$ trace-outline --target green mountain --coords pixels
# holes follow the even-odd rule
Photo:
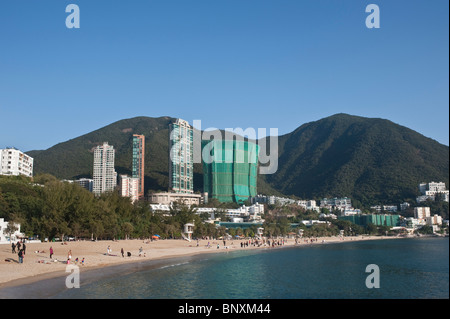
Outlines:
[[[412,130],[384,119],[358,117],[345,114],[337,114],[320,120],[302,125],[294,131],[279,138],[279,169],[274,175],[266,175],[262,178],[274,188],[285,194],[291,194],[303,198],[314,198],[347,196],[366,205],[378,203],[395,204],[407,199],[414,199],[418,194],[418,186],[419,182],[442,181],[449,185],[449,147],[441,144]]]
[[[168,191],[169,143],[169,124],[176,118],[166,117],[153,118],[149,117],[137,117],[135,118],[121,120],[87,134],[56,145],[46,150],[32,151],[26,153],[34,158],[34,175],[47,173],[62,179],[75,179],[85,177],[92,177],[93,171],[93,152],[95,147],[107,142],[116,149],[115,161],[115,168],[118,174],[126,174],[131,175],[132,139],[132,134],[141,134],[145,136],[145,194],[150,190],[159,191]],[[194,164],[194,190],[202,192],[203,188],[203,169],[201,164]],[[262,181],[259,188],[267,193],[281,194]]]
[[[132,139],[133,134],[145,134],[145,184],[147,189],[159,190],[168,187],[168,157],[169,123],[175,119],[168,117],[153,118],[147,117],[136,117],[136,118],[121,120],[92,132],[76,138],[56,145],[46,150],[40,151],[31,151],[26,153],[34,158],[34,174],[48,173],[62,179],[74,179],[84,177],[92,177],[93,171],[93,151],[95,147],[107,142],[116,149],[115,168],[118,174],[126,174],[131,175]]]
[[[279,162],[277,173],[270,175],[258,175],[258,189],[259,193],[282,195],[294,195],[304,199],[341,196],[347,196],[364,204],[396,202],[414,198],[418,193],[418,183],[429,181],[442,181],[449,185],[449,148],[412,130],[383,119],[366,118],[342,114],[337,114],[321,120],[305,124],[288,134],[279,137]],[[48,173],[62,179],[69,179],[92,176],[94,147],[106,141],[116,149],[116,171],[120,174],[131,174],[132,134],[142,134],[146,136],[145,179],[146,190],[168,190],[168,158],[169,138],[168,125],[175,118],[165,117],[156,118],[144,117],[138,117],[119,121],[87,134],[41,151],[26,152],[35,159],[34,174]],[[201,191],[203,183],[201,164],[194,164],[194,180],[195,190]]]

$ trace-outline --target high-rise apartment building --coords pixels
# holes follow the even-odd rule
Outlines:
[[[29,177],[33,177],[33,158],[18,150],[14,148],[7,148],[5,149],[0,149],[0,175],[24,175]]]
[[[145,149],[145,136],[141,135],[133,134],[132,163],[132,178],[139,178],[139,184],[138,195],[141,199],[144,195],[144,171]]]
[[[177,193],[193,193],[193,127],[188,122],[178,118],[175,122],[170,124],[169,129],[170,138],[169,145],[169,191]]]
[[[93,188],[93,193],[97,195],[109,191],[113,191],[117,184],[117,174],[114,168],[115,152],[114,147],[105,142],[101,146],[97,146],[94,151],[94,158],[93,181],[94,179]]]
[[[212,157],[209,159],[202,158],[203,164],[204,188],[204,192],[207,192],[210,198],[215,198],[222,202],[231,202],[242,203],[257,195],[257,175],[259,147],[257,144],[248,141],[228,140],[216,140],[208,141],[204,140],[202,143],[202,149],[208,148],[208,152]]]

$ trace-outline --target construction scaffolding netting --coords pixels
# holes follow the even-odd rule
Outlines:
[[[222,202],[242,202],[257,194],[257,174],[259,146],[252,142],[235,140],[213,140],[211,141],[202,141],[202,155],[204,179],[204,191],[208,193],[211,198],[215,198]]]

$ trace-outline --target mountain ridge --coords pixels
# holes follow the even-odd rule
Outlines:
[[[281,136],[279,140],[280,150],[279,164],[280,168],[275,175],[265,177],[267,182],[284,193],[304,197],[351,196],[365,203],[377,201],[411,199],[418,194],[418,183],[438,179],[448,184],[448,147],[405,127],[384,119],[359,117],[340,113],[329,117],[302,125],[291,133]]]
[[[347,196],[363,203],[385,202],[411,199],[418,194],[418,183],[434,180],[444,181],[448,186],[448,146],[442,144],[417,132],[388,120],[379,118],[369,118],[342,113],[338,113],[322,119],[303,124],[291,132],[278,136],[278,171],[273,175],[258,175],[258,192],[279,195],[291,195],[303,198],[313,198]],[[166,190],[168,185],[168,124],[176,118],[165,116],[155,118],[143,116],[120,120],[81,136],[55,145],[46,150],[35,150],[26,153],[35,158],[35,174],[49,173],[59,178],[68,179],[92,176],[92,149],[107,140],[116,150],[116,169],[119,174],[131,174],[131,142],[132,134],[142,134],[146,136],[146,159],[145,176],[146,190]],[[200,192],[203,184],[201,164],[194,164],[194,188]]]

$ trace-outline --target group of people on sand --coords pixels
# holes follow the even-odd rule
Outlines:
[[[19,263],[23,263],[23,259],[25,255],[26,247],[25,243],[22,243],[22,245],[19,241],[16,246],[13,242],[12,247],[12,253],[15,253],[17,247],[18,251]],[[67,256],[66,264],[71,264],[72,260],[72,252],[70,249]],[[49,253],[49,257],[51,260],[58,261],[53,259],[54,251],[52,246],[50,246]],[[80,264],[84,265],[85,263],[85,258],[83,257]],[[78,264],[79,260],[78,256],[74,261],[75,264]],[[35,253],[45,253],[45,251],[35,251]]]
[[[67,256],[67,264],[71,264],[72,260],[72,252],[70,249]],[[50,258],[52,258],[53,254],[53,249],[54,248],[50,247]],[[74,261],[75,264],[78,264],[79,260],[78,256]],[[81,261],[81,265],[84,265],[85,261],[85,260],[84,256]]]
[[[295,240],[295,244],[301,244],[302,240],[304,242],[302,243],[311,244],[317,242],[318,242],[318,238],[304,238],[300,239],[296,238]],[[322,239],[321,243],[325,243],[325,240]]]
[[[138,256],[141,257],[146,257],[146,253],[143,250],[142,246],[139,248],[139,252]],[[110,246],[108,244],[107,251],[106,255],[111,256],[118,256],[112,254],[112,250]],[[123,258],[124,256],[125,258],[125,252],[123,248],[122,247],[120,252]],[[131,257],[131,253],[129,252],[127,252],[127,257]]]
[[[16,253],[16,248],[18,252],[19,262],[19,263],[23,263],[23,259],[25,255],[26,247],[25,243],[18,242],[17,244],[13,243],[12,244],[12,253]],[[67,256],[66,263],[71,265],[72,261],[72,250],[69,250]],[[49,252],[49,256],[51,260],[56,261],[58,260],[53,259],[54,254],[54,250],[52,246],[50,246]],[[142,247],[140,247],[138,256],[141,257],[146,257],[146,253],[144,252]],[[110,246],[108,246],[107,249],[107,255],[112,255],[112,250]],[[125,253],[123,248],[122,247],[121,252],[122,257],[125,257]],[[78,264],[79,261],[78,256],[74,261],[75,264]],[[85,261],[85,260],[84,256],[81,261],[81,264],[84,265]],[[45,253],[45,251],[35,251],[35,253]],[[132,253],[128,252],[127,251],[127,256],[130,257]]]
[[[14,242],[11,245],[12,249],[12,253],[16,253],[16,247],[18,252],[17,252],[19,260],[19,263],[23,263],[23,259],[25,256],[26,248],[26,244],[19,241],[16,245]]]

